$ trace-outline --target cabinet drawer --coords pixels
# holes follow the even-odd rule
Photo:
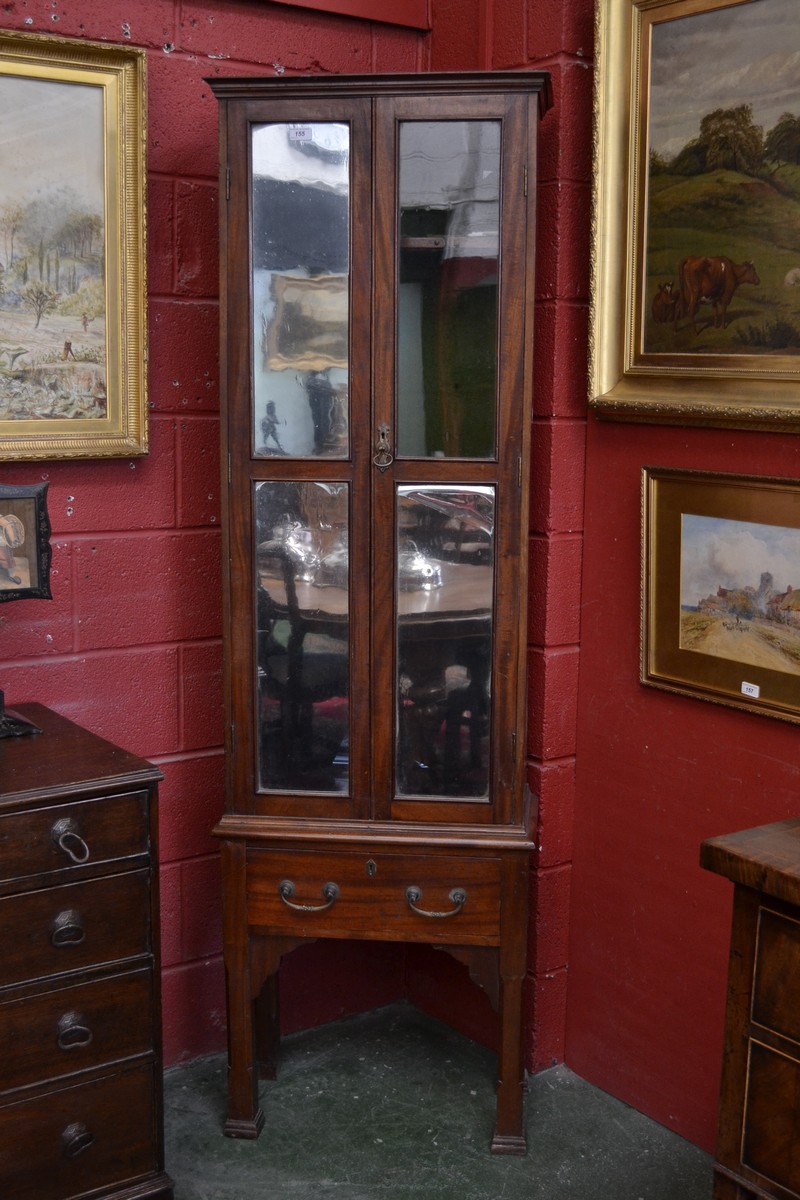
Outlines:
[[[62,1200],[112,1185],[119,1186],[153,1172],[157,1166],[155,1131],[153,1067],[149,1064],[133,1070],[111,1075],[78,1086],[57,1090],[30,1100],[0,1108],[0,1195],[18,1200]]]
[[[300,936],[357,937],[428,941],[440,939],[467,944],[497,944],[499,937],[500,892],[500,864],[491,858],[374,853],[328,853],[254,850],[247,855],[248,924]],[[336,893],[325,890],[328,884],[336,884]]]
[[[134,793],[103,797],[94,800],[51,806],[0,816],[0,885],[14,880],[15,887],[25,878],[62,871],[70,872],[133,855],[147,853],[149,840],[147,792],[139,791]]]
[[[150,969],[141,970],[26,997],[0,1004],[0,1025],[2,1029],[3,1063],[0,1079],[0,1091],[4,1092],[103,1066],[149,1052],[152,1047],[152,978]]]
[[[4,948],[0,966],[0,987],[137,956],[149,951],[149,871],[142,870],[0,899],[0,944]]]

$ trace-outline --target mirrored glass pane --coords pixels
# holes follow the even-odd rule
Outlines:
[[[255,484],[256,627],[258,710],[257,746],[260,790],[345,792],[348,787],[349,752],[349,713],[348,484],[271,481]]]
[[[255,126],[252,133],[253,405],[253,451],[256,456],[345,458],[348,454],[349,336],[349,125],[339,123],[275,124]]]
[[[399,187],[398,402],[398,449],[404,456],[489,458],[494,456],[497,371],[497,290],[499,249],[500,121],[403,122],[400,129]]]
[[[492,627],[494,600],[494,531],[495,491],[494,487],[420,486],[402,485],[397,491],[397,669],[396,788],[399,795],[435,795],[472,798],[487,796],[489,778]]]

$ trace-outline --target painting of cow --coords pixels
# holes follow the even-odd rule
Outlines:
[[[699,304],[706,303],[712,306],[714,328],[726,329],[728,307],[738,287],[744,283],[759,285],[760,280],[753,262],[749,261],[739,264],[725,256],[686,256],[681,260],[679,268],[680,314],[676,313],[676,323],[679,315],[688,317],[693,333],[698,334],[696,316]]]
[[[681,298],[679,289],[676,288],[672,280],[659,284],[652,301],[651,312],[654,321],[661,324],[674,322],[680,314],[681,308]]]
[[[734,357],[763,357],[765,371],[795,372],[800,345],[800,56],[786,35],[787,21],[796,24],[798,0],[752,0],[748,3],[729,3],[725,0],[632,0],[653,15],[647,42],[646,174],[642,228],[635,229],[638,281],[633,296],[640,340],[633,352],[645,361],[652,354],[654,368],[670,355],[669,370],[676,368],[680,356],[715,355],[714,368],[738,370]],[[795,362],[777,363],[777,358],[790,356]]]

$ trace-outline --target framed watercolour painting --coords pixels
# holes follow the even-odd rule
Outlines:
[[[590,403],[603,417],[671,423],[800,430],[800,7],[795,0],[597,0]]]
[[[5,121],[0,155],[0,456],[5,459],[75,458],[140,455],[147,452],[145,262],[145,52],[131,48],[1,32],[0,37],[0,100]]]
[[[796,481],[646,468],[643,473],[643,544],[642,683],[800,723],[800,482]]]

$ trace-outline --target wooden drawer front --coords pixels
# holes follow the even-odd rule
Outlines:
[[[800,1162],[797,1155],[797,1130],[800,1119],[800,1062],[755,1041],[750,1041],[746,1097],[742,1134],[742,1163],[751,1170],[777,1183],[795,1195],[800,1194]]]
[[[759,913],[752,1015],[754,1021],[796,1042],[800,1042],[800,924],[795,920],[769,909],[761,908]]]
[[[0,985],[8,985],[71,971],[106,962],[131,958],[149,951],[149,871],[142,870],[0,899],[0,944],[4,948],[0,966]]]
[[[149,851],[147,792],[139,792],[107,797],[94,800],[33,809],[0,817],[0,883],[11,881],[19,882],[27,877],[58,871],[71,871]]]
[[[497,859],[465,857],[413,856],[402,854],[330,853],[255,850],[248,855],[248,919],[250,926],[262,926],[299,936],[358,937],[428,941],[441,939],[468,944],[496,944],[499,939],[500,869]],[[332,882],[339,893],[330,904],[324,888]],[[282,899],[280,887],[290,882],[293,890]],[[324,906],[307,912],[292,906]],[[458,889],[467,894],[462,906],[458,902]],[[409,903],[408,888],[417,890],[410,897],[418,912]]]
[[[141,1177],[156,1170],[156,1145],[153,1103],[154,1086],[153,1067],[149,1065],[0,1108],[0,1195],[15,1200],[60,1200]]]
[[[15,1000],[0,1005],[3,1050],[0,1091],[7,1091],[98,1067],[150,1052],[152,1047],[152,980],[149,968]]]

